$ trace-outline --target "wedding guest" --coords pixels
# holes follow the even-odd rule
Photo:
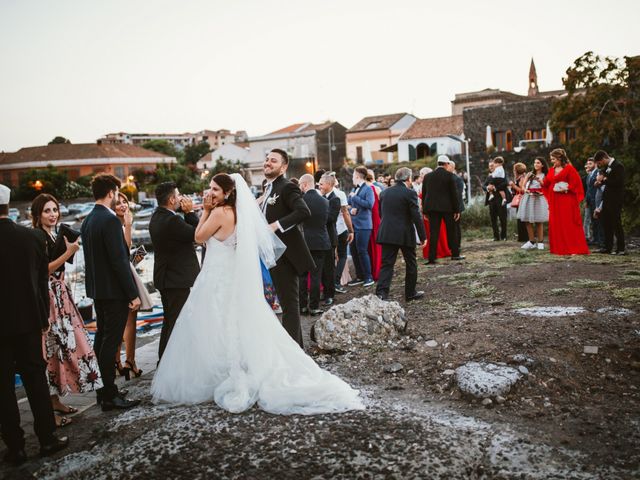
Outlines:
[[[451,160],[446,166],[447,170],[454,175],[454,179],[456,186],[458,195],[458,199],[460,207],[460,217],[454,221],[454,233],[455,231],[457,245],[461,248],[461,216],[465,209],[464,199],[465,185],[464,181],[456,172],[455,167],[455,163]],[[458,255],[462,258],[465,256]]]
[[[582,182],[577,171],[570,162],[564,150],[558,147],[549,154],[552,166],[542,182],[543,192],[549,204],[549,245],[551,253],[559,255],[589,254],[589,251],[583,229],[579,205],[584,196]]]
[[[493,195],[500,195],[499,202],[501,206],[506,206],[507,202],[507,198],[506,193],[508,185],[504,168],[504,161],[503,157],[495,157],[493,160],[494,168],[490,173],[489,184],[493,186],[494,188],[490,194],[489,200],[493,200]]]
[[[405,277],[405,300],[410,301],[418,299],[424,296],[424,292],[416,290],[417,276],[416,247],[416,231],[421,243],[426,244],[426,236],[416,193],[411,186],[411,170],[405,166],[397,170],[395,174],[396,184],[382,192],[380,199],[382,220],[376,241],[382,246],[382,265],[379,279],[376,289],[376,295],[384,300],[388,300],[390,287],[398,252],[400,250],[404,258],[406,270]]]
[[[49,327],[50,299],[48,288],[48,267],[49,261],[46,251],[46,239],[42,231],[17,225],[9,217],[10,188],[0,184],[0,273],[0,304],[2,308],[0,319],[0,426],[2,438],[8,449],[3,458],[6,463],[16,466],[26,462],[24,431],[20,426],[20,416],[15,386],[15,373],[20,374],[33,416],[33,427],[40,444],[40,454],[46,456],[63,449],[68,445],[68,437],[57,438],[54,434],[56,428],[46,375],[46,363],[43,357],[42,335]]]
[[[130,267],[129,253],[123,240],[122,225],[114,213],[117,192],[121,184],[119,179],[112,175],[99,173],[90,181],[95,203],[95,207],[82,223],[81,230],[85,264],[85,287],[87,296],[93,299],[97,320],[97,329],[94,341],[94,349],[97,356],[103,383],[103,388],[97,390],[97,400],[103,411],[115,409],[128,409],[139,404],[138,400],[127,400],[115,384],[115,374],[114,359],[119,345],[122,340],[128,316],[129,310],[137,310],[140,305],[140,300]]]
[[[356,272],[357,278],[349,282],[349,286],[362,285],[366,287],[374,285],[374,281],[371,273],[371,260],[368,251],[368,247],[371,236],[373,226],[372,211],[375,201],[375,195],[372,188],[366,182],[366,178],[368,174],[367,169],[362,166],[357,166],[353,173],[353,182],[356,188],[349,195],[348,201],[351,207],[350,213],[351,213],[354,230],[354,240],[350,246],[353,260]]]
[[[50,394],[57,428],[71,424],[71,419],[60,415],[77,413],[78,409],[63,404],[59,397],[74,393],[87,393],[103,387],[96,357],[82,319],[65,280],[65,265],[79,250],[79,239],[71,243],[63,237],[65,248],[63,252],[56,252],[56,228],[60,219],[59,204],[56,198],[49,194],[39,194],[31,204],[32,226],[44,232],[47,244],[49,261],[48,265],[50,306],[49,327],[44,337],[44,357],[47,362],[47,374]]]
[[[336,180],[334,175],[325,173],[319,180],[319,190],[324,197],[329,201],[329,208],[327,220],[327,230],[330,240],[331,248],[325,257],[322,272],[322,286],[324,294],[324,306],[330,306],[333,304],[336,291],[335,279],[336,275],[336,248],[338,244],[337,222],[341,214],[341,200],[335,192],[334,187]]]
[[[461,260],[465,258],[460,256],[460,246],[457,241],[457,236],[455,231],[454,222],[459,221],[461,208],[454,176],[444,167],[451,162],[446,155],[440,155],[437,159],[438,166],[435,170],[424,177],[423,184],[422,212],[429,217],[430,231],[430,238],[428,264],[435,264],[438,240],[441,222],[445,222],[448,240],[452,255],[451,260]]]
[[[445,222],[442,220],[440,226],[436,249],[436,259],[451,257],[451,252],[448,241]],[[428,216],[424,213],[423,218],[423,222],[427,238],[427,243],[422,249],[422,256],[426,261],[429,257],[430,239],[430,225]],[[424,167],[419,171],[423,179],[425,175],[434,171],[428,167]],[[420,207],[422,205],[423,195],[422,189],[418,194]]]
[[[533,171],[526,174],[521,180],[520,187],[524,193],[517,212],[518,218],[525,225],[528,237],[528,241],[520,248],[527,250],[536,248],[540,250],[544,250],[544,223],[547,223],[549,218],[549,207],[546,199],[543,193],[542,186],[544,179],[548,172],[548,167],[544,158],[539,157],[534,160]]]
[[[374,183],[374,173],[372,169],[367,169],[366,184],[372,188],[374,195],[374,204],[371,210],[372,224],[372,230],[368,246],[368,251],[371,262],[371,274],[374,280],[378,280],[381,263],[381,246],[376,241],[378,231],[380,223],[379,197],[383,189]]]
[[[485,206],[489,207],[490,216],[493,233],[493,241],[507,240],[507,206],[502,204],[502,197],[496,193],[495,178],[491,175],[496,167],[495,159],[489,161],[488,166],[490,173],[483,185],[483,189],[485,192]],[[498,230],[498,222],[501,228]]]
[[[303,348],[302,330],[300,322],[299,277],[315,268],[313,259],[305,242],[303,234],[297,226],[312,214],[304,201],[299,187],[284,177],[289,165],[289,155],[282,149],[272,149],[267,156],[263,165],[263,171],[266,181],[264,193],[257,201],[271,228],[287,247],[283,255],[277,260],[276,265],[270,271],[283,312],[282,321],[283,326],[288,334]]]
[[[315,188],[314,178],[308,173],[299,178],[299,185],[303,195],[303,199],[312,215],[302,222],[305,242],[316,266],[310,272],[310,289],[307,285],[308,273],[301,275],[299,280],[300,302],[300,312],[314,316],[324,312],[319,308],[321,282],[324,263],[331,250],[331,243],[327,227],[330,204]]]
[[[137,311],[130,311],[128,316],[124,334],[125,352],[126,358],[124,367],[122,366],[120,357],[121,351],[121,343],[118,349],[116,356],[116,370],[128,381],[131,373],[136,377],[140,377],[143,371],[137,367],[135,360],[135,350],[137,326]],[[115,213],[121,222],[123,227],[125,243],[129,252],[132,247],[132,230],[133,216],[129,207],[129,200],[122,192],[118,192],[115,209]],[[151,310],[153,307],[153,303],[148,291],[137,272],[135,267],[143,258],[138,255],[130,262],[132,274],[134,279],[141,302],[140,310]]]
[[[604,238],[605,247],[598,253],[611,253],[618,255],[625,255],[625,243],[624,232],[621,219],[621,214],[623,207],[625,184],[625,173],[624,166],[618,161],[611,157],[604,151],[600,150],[593,156],[601,171],[596,180],[596,185],[600,185],[604,187],[602,198],[602,207],[600,216],[604,230]],[[612,252],[613,248],[613,239],[615,235],[616,241],[616,251]]]
[[[190,291],[200,270],[200,266],[194,247],[195,233],[199,220],[197,215],[193,211],[193,205],[190,199],[180,195],[175,182],[165,182],[158,185],[154,191],[159,206],[154,212],[149,223],[149,229],[151,240],[154,250],[154,285],[160,292],[164,313],[164,318],[159,343],[159,359],[161,359],[179,314],[189,295]],[[180,209],[184,214],[184,218],[176,213]]]
[[[594,194],[593,187],[598,173],[593,157],[589,157],[585,163],[585,175],[582,177],[585,194],[585,201],[583,213],[583,224],[585,236],[587,239],[588,244],[592,244],[594,239],[593,230],[593,220],[594,208],[592,208],[593,202],[589,200],[594,198]]]
[[[511,190],[512,196],[511,207],[515,208],[517,225],[517,238],[519,242],[525,242],[528,240],[528,236],[526,226],[518,217],[518,213],[524,192],[522,185],[523,180],[527,173],[527,168],[525,164],[520,162],[514,164],[513,169],[513,180],[509,181],[509,189]]]
[[[592,162],[594,167],[588,176],[586,181],[587,187],[585,194],[585,209],[588,208],[590,212],[591,230],[590,234],[591,244],[596,246],[600,249],[604,249],[604,232],[597,207],[602,201],[597,201],[597,197],[601,195],[600,186],[596,186],[596,182],[599,170],[592,156],[587,160]]]
[[[337,235],[338,233],[336,252],[337,256],[337,260],[335,272],[335,292],[340,293],[345,293],[346,289],[342,285],[341,279],[347,260],[347,248],[352,242],[354,238],[354,231],[350,212],[346,194],[340,188],[334,172],[331,173],[335,181],[335,185],[333,190],[335,194],[340,200],[340,212],[336,224]]]

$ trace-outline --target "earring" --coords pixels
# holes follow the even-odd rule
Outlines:
[[[226,194],[224,197],[225,201],[226,200],[229,198],[229,194]]]

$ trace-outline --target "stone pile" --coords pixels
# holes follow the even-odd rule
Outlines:
[[[322,315],[313,327],[312,334],[321,349],[326,350],[350,350],[358,346],[377,345],[386,343],[390,340],[397,338],[406,328],[406,321],[405,312],[398,302],[392,301],[384,301],[373,295],[368,295],[363,297],[355,298],[344,304],[336,305]]]

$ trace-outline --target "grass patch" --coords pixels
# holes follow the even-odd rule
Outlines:
[[[623,273],[623,279],[626,280],[633,280],[637,281],[640,280],[640,271],[636,270],[629,270],[624,272]]]
[[[560,296],[568,294],[572,292],[573,291],[569,288],[555,288],[550,290],[550,294],[554,296]]]
[[[539,256],[538,252],[525,251],[521,249],[517,250],[509,253],[502,258],[502,262],[512,265],[522,265],[540,263],[541,260]]]
[[[498,290],[496,288],[490,285],[486,285],[480,282],[472,282],[468,287],[469,294],[475,298],[487,297],[493,294]]]
[[[532,302],[526,301],[522,301],[520,302],[516,302],[512,304],[512,308],[514,309],[529,308],[533,307],[536,305]]]
[[[604,281],[588,279],[577,279],[566,283],[568,286],[574,288],[605,288],[610,286],[609,282]]]
[[[631,287],[629,288],[621,288],[613,292],[614,297],[622,302],[626,305],[637,305],[640,301],[640,287]]]
[[[436,279],[445,281],[449,285],[459,285],[467,283],[470,281],[499,276],[501,273],[493,270],[486,270],[488,271],[476,272],[462,272],[454,274],[437,276]]]

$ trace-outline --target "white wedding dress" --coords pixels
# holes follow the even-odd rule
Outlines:
[[[256,404],[265,411],[277,414],[311,414],[348,411],[365,408],[357,392],[342,380],[319,367],[286,332],[264,298],[260,262],[261,257],[268,267],[273,265],[283,245],[269,229],[242,177],[233,174],[237,187],[237,223],[235,233],[222,242],[212,237],[206,242],[207,248],[204,263],[177,321],[152,383],[153,401],[183,404],[195,404],[213,400],[222,408],[235,413],[244,411]]]

